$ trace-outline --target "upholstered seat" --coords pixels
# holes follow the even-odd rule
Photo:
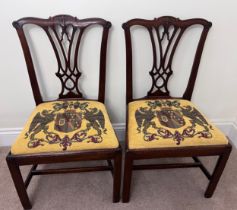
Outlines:
[[[127,135],[125,157],[123,187],[123,202],[129,202],[132,173],[135,170],[163,169],[199,167],[205,175],[210,181],[204,195],[207,199],[212,196],[225,166],[230,154],[232,146],[222,132],[209,122],[204,115],[200,113],[196,107],[191,103],[192,95],[204,46],[208,32],[212,24],[208,21],[204,19],[198,18],[183,20],[170,16],[163,16],[152,20],[140,19],[132,19],[123,24],[125,36],[126,50],[126,80],[127,87],[126,91],[127,109]],[[145,75],[145,69],[141,68],[139,71],[140,76],[135,79],[138,72],[136,60],[136,52],[140,49],[133,46],[134,32],[133,27],[140,27],[147,31],[150,38],[152,49],[152,63],[147,70],[150,76],[150,87],[147,89],[149,81]],[[173,97],[174,93],[171,88],[179,88],[178,84],[185,83],[185,80],[182,81],[183,76],[177,77],[185,61],[192,63],[191,68],[184,92],[178,99]],[[149,164],[139,164],[134,161],[141,160],[163,158],[192,158],[193,162],[184,163],[180,162]],[[195,36],[200,36],[198,43],[195,48],[195,53],[192,60],[186,57],[182,50],[189,52],[188,42],[184,44],[188,34],[193,41],[192,37],[195,33],[195,27],[199,31]],[[219,156],[217,163],[212,174],[208,171],[199,159],[199,156]],[[142,95],[136,90],[139,84],[139,89],[147,95]],[[135,91],[137,96],[142,97],[143,100],[136,99],[134,95]],[[178,67],[175,63],[178,62],[182,65]],[[191,30],[193,33],[186,33]],[[177,83],[177,78],[181,80]],[[172,82],[176,80],[176,84]],[[140,72],[142,72],[142,78]]]
[[[191,146],[210,145],[223,145],[228,144],[228,140],[223,133],[205,118],[197,109],[192,102],[186,100],[174,99],[163,99],[159,100],[140,100],[129,103],[128,139],[129,139],[128,143],[129,149],[150,148],[173,147]]]
[[[96,101],[72,100],[68,101],[58,101],[42,103],[36,107],[26,124],[25,127],[13,145],[11,149],[12,154],[24,154],[48,152],[55,152],[68,151],[83,150],[100,149],[117,148],[119,144],[110,121],[104,104]]]
[[[106,63],[107,41],[111,23],[101,18],[91,18],[81,19],[68,15],[58,15],[45,19],[33,17],[22,18],[13,22],[13,26],[16,28],[22,47],[24,54],[36,107],[26,124],[22,132],[18,137],[6,159],[15,186],[24,210],[33,208],[27,193],[27,188],[31,180],[34,175],[73,173],[101,171],[105,171],[110,170],[113,175],[113,202],[118,202],[120,198],[121,168],[122,151],[113,129],[104,105],[105,95]],[[31,44],[36,44],[36,39],[29,45],[28,41],[33,37],[27,25],[43,31],[50,44],[46,49],[53,50],[58,65],[54,72],[49,65],[47,73],[40,82],[38,76],[43,74],[40,68],[35,71],[35,63],[39,57],[40,53],[32,53]],[[87,44],[87,34],[91,34],[91,30],[94,26],[100,27],[101,31],[94,34],[99,37],[96,47],[100,42],[100,50],[93,53],[93,56],[81,56],[84,50],[80,47],[83,41],[83,46]],[[43,96],[47,96],[48,88],[44,88],[45,79],[54,74],[60,80],[61,88],[56,101],[46,102]],[[68,162],[90,161],[92,160],[106,160],[108,165],[104,165],[71,167],[66,166]],[[99,58],[98,68],[95,66],[95,72],[88,73],[86,65],[81,65],[85,57],[88,59],[92,58]],[[98,75],[98,80],[93,76],[96,81],[89,80],[94,88],[91,88],[92,93],[82,90],[80,83],[89,75]],[[19,167],[24,165],[32,165],[29,173],[24,181]],[[37,169],[38,165],[43,164],[51,165],[56,163],[63,163],[62,167],[43,169]],[[93,100],[86,99],[91,93],[94,97]],[[90,45],[90,48],[94,50],[94,45]],[[42,88],[47,91],[42,94]]]

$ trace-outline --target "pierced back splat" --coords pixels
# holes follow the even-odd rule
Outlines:
[[[36,104],[43,102],[39,88],[31,55],[27,41],[24,31],[23,26],[28,24],[32,24],[42,28],[47,35],[55,54],[57,60],[58,68],[56,75],[61,81],[61,91],[59,95],[59,99],[68,98],[83,98],[82,94],[78,87],[78,81],[81,76],[78,60],[78,55],[82,37],[84,32],[86,28],[92,25],[100,25],[103,27],[100,56],[100,76],[98,100],[104,103],[105,81],[106,55],[108,34],[111,23],[105,20],[99,18],[95,18],[85,19],[80,20],[75,17],[67,15],[57,15],[59,16],[50,17],[49,19],[31,18],[23,18],[17,21],[13,22],[13,25],[16,29],[18,33],[22,46],[27,66],[33,92]]]
[[[169,79],[173,72],[172,65],[173,58],[178,45],[186,29],[193,25],[199,25],[203,26],[199,42],[197,47],[189,80],[187,87],[183,96],[183,98],[190,100],[192,95],[193,90],[202,53],[207,34],[211,25],[211,23],[203,19],[196,19],[182,20],[169,16],[165,16],[163,17],[153,19],[155,20],[135,19],[131,20],[123,24],[125,34],[126,48],[126,54],[127,82],[127,103],[133,100],[133,96],[132,71],[132,48],[131,31],[131,27],[137,25],[145,27],[148,30],[152,46],[153,58],[153,63],[152,68],[149,73],[152,79],[152,84],[150,89],[148,92],[146,97],[148,98],[171,97],[168,89],[168,83]]]

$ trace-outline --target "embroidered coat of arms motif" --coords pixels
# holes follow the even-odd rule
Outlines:
[[[103,140],[102,134],[106,134],[107,129],[105,127],[105,119],[102,111],[95,107],[89,108],[89,102],[65,101],[63,102],[55,102],[52,110],[44,110],[36,114],[33,119],[30,125],[29,129],[27,133],[25,133],[25,138],[29,138],[28,147],[33,148],[47,144],[58,144],[63,147],[63,150],[67,150],[67,147],[71,146],[73,143],[85,141],[89,142],[98,143],[102,142]],[[84,126],[82,129],[82,124],[84,121]]]
[[[212,126],[208,124],[208,123],[201,113],[194,107],[188,105],[186,106],[181,106],[178,100],[155,100],[146,102],[148,106],[141,107],[135,111],[135,116],[137,124],[137,130],[139,133],[143,133],[143,139],[146,141],[150,141],[157,140],[161,137],[166,139],[170,138],[177,142],[175,143],[178,145],[185,139],[191,138],[195,136],[199,136],[201,138],[211,138],[212,136],[211,129],[212,131]]]

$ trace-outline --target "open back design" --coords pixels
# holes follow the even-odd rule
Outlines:
[[[100,74],[99,97],[99,101],[104,102],[105,72],[106,54],[108,31],[111,25],[111,23],[102,19],[97,18],[93,18],[80,20],[75,17],[70,16],[66,15],[57,15],[59,16],[50,17],[49,19],[31,18],[24,18],[14,22],[13,25],[16,29],[18,33],[21,42],[25,57],[33,91],[36,104],[42,103],[42,98],[40,92],[31,55],[23,27],[24,25],[31,24],[36,25],[42,28],[46,34],[51,44],[55,54],[57,60],[58,68],[56,75],[61,81],[61,91],[59,95],[59,99],[66,98],[82,98],[83,96],[78,86],[78,81],[81,76],[80,68],[78,61],[78,55],[82,37],[86,28],[92,25],[100,25],[103,27],[100,57]]]
[[[64,15],[58,15],[48,19],[30,18],[23,18],[13,23],[18,33],[22,45],[36,103],[38,104],[26,124],[24,129],[17,139],[10,151],[14,154],[27,154],[67,150],[68,151],[96,149],[117,148],[118,143],[105,108],[104,104],[99,102],[104,102],[105,74],[106,47],[107,43],[108,31],[111,25],[110,22],[97,18],[79,20],[75,17]],[[29,46],[25,35],[26,31],[24,26],[28,24],[33,24],[43,29],[49,40],[56,56],[58,67],[56,75],[61,81],[61,91],[58,98],[67,100],[57,100],[53,102],[42,103],[43,101],[39,89]],[[78,81],[81,77],[79,53],[81,41],[86,29],[93,25],[99,25],[103,27],[100,57],[99,101],[87,100],[80,100],[84,97],[78,86]]]
[[[205,193],[205,198],[210,198],[213,194],[222,173],[231,151],[231,146],[224,134],[207,119],[190,100],[191,98],[206,37],[211,26],[211,23],[203,19],[197,19],[181,20],[169,16],[165,16],[152,20],[136,19],[130,20],[122,25],[125,33],[126,47],[127,91],[127,125],[123,188],[123,202],[129,202],[130,196],[130,189],[132,181],[132,172],[135,170],[158,169],[184,168],[199,167],[205,175],[210,181]],[[152,80],[152,85],[147,94],[142,100],[133,98],[133,77],[137,76],[133,74],[132,59],[132,42],[131,29],[134,25],[144,27],[148,30],[152,46],[153,56],[153,64],[150,73]],[[175,69],[172,69],[172,62],[183,35],[188,29],[192,30],[194,24],[202,29],[199,41],[196,50],[188,83],[185,91],[182,97],[178,98],[172,98],[169,93],[168,84],[170,77]],[[183,163],[179,162],[151,164],[145,163],[145,159],[172,158],[188,157],[192,157],[194,162],[187,162]],[[197,156],[219,156],[217,163],[212,174],[208,171]],[[143,160],[142,164],[137,163],[137,160]],[[184,55],[181,59],[185,59]]]
[[[21,202],[24,209],[31,209],[32,205],[27,193],[27,189],[33,176],[36,175],[57,174],[102,171],[111,170],[113,177],[113,202],[118,202],[120,198],[121,166],[121,148],[111,123],[104,104],[106,64],[106,55],[107,41],[109,30],[111,23],[103,19],[98,18],[94,18],[78,20],[76,17],[65,15],[57,15],[48,19],[32,18],[23,18],[17,21],[13,22],[19,36],[25,58],[36,105],[36,107],[27,121],[22,131],[18,136],[9,153],[6,159],[15,187]],[[50,42],[57,60],[58,68],[55,72],[61,83],[61,91],[59,94],[59,100],[48,102],[43,102],[39,88],[32,58],[26,35],[26,30],[24,26],[29,24],[34,25],[44,30]],[[97,100],[84,100],[82,92],[78,87],[78,81],[81,77],[79,49],[87,28],[94,25],[98,25],[102,27],[102,35],[100,53],[96,54],[100,59],[99,70],[99,91]],[[108,165],[84,166],[64,166],[71,162],[90,161],[93,160],[107,160]],[[24,181],[19,167],[23,165],[32,165],[31,170]],[[43,164],[55,165],[57,163],[63,163],[64,167],[50,167],[37,169],[38,165]]]
[[[182,21],[180,19],[168,16],[162,17],[153,19],[155,20],[133,19],[122,25],[125,31],[126,46],[127,62],[127,102],[133,101],[132,92],[132,49],[131,32],[130,28],[136,25],[145,27],[148,30],[152,46],[153,56],[153,63],[152,68],[149,73],[152,79],[152,85],[150,89],[147,94],[147,97],[165,97],[170,95],[168,88],[168,83],[169,79],[173,72],[172,65],[173,58],[175,54],[178,45],[184,33],[190,26],[195,25],[199,25],[203,26],[199,42],[197,47],[196,52],[194,59],[189,81],[185,92],[183,98],[190,100],[194,86],[202,52],[203,48],[209,28],[211,27],[211,23],[203,19],[191,19]]]

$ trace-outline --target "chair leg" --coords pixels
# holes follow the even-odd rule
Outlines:
[[[113,170],[114,168],[111,160],[107,160],[107,163],[110,168],[111,166],[111,170],[110,170],[113,177]]]
[[[15,161],[10,158],[7,158],[7,163],[16,189],[21,202],[24,209],[31,209],[32,207],[32,206],[29,199],[24,182],[20,171],[19,165],[16,164]]]
[[[231,150],[231,146],[225,153],[219,156],[218,160],[213,173],[211,177],[210,181],[206,190],[205,195],[206,198],[211,198],[215,190],[221,176],[226,164],[229,157]]]
[[[132,170],[133,160],[128,153],[126,153],[125,158],[124,174],[123,187],[123,192],[122,199],[123,203],[129,202],[130,196],[130,190],[132,174]]]
[[[122,156],[120,152],[119,155],[118,153],[114,159],[114,165],[113,182],[113,202],[116,203],[114,202],[119,202],[120,198],[120,194],[121,180],[121,172]]]

